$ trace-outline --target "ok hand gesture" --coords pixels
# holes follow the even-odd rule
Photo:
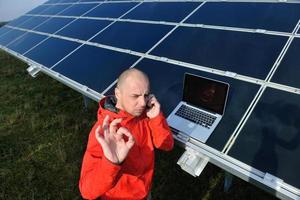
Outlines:
[[[133,137],[129,130],[123,127],[117,128],[117,125],[123,120],[121,119],[116,119],[112,121],[109,126],[109,116],[106,116],[103,122],[102,129],[104,134],[102,136],[100,133],[101,128],[102,127],[98,126],[95,132],[97,141],[99,142],[103,150],[104,155],[107,159],[113,163],[118,164],[122,163],[125,159],[127,156],[129,151],[133,146],[135,142]],[[124,140],[123,135],[127,136],[128,140],[126,141]]]

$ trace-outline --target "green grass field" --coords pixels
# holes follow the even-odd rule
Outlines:
[[[92,101],[88,109],[84,109],[82,95],[43,74],[34,79],[26,72],[27,65],[0,50],[0,160],[0,199],[6,200],[27,199],[81,199],[78,187],[78,182],[82,158],[86,145],[89,131],[96,119],[97,103]],[[177,145],[171,153],[156,151],[156,168],[152,192],[153,200],[185,200],[204,199],[209,200],[230,199],[274,199],[276,198],[254,186],[237,178],[234,179],[232,187],[227,193],[223,192],[224,172],[219,168],[209,164],[199,178],[195,178],[182,171],[176,162],[184,150]]]

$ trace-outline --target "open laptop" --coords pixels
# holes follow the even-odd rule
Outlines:
[[[185,73],[184,77],[183,98],[182,100],[176,107],[168,117],[167,120],[168,124],[174,129],[181,133],[182,133],[199,141],[205,143],[209,137],[220,121],[224,113],[225,108],[229,89],[229,84],[219,81],[194,75],[193,74]]]

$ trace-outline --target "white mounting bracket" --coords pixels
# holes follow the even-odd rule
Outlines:
[[[31,65],[26,69],[29,74],[34,78],[37,76],[41,69],[39,67],[32,65]]]
[[[195,177],[200,175],[207,164],[209,160],[209,158],[198,152],[188,147],[186,147],[186,150],[182,155],[177,162],[177,164],[181,166],[182,169],[190,174]]]

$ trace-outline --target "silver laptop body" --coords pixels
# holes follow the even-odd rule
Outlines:
[[[229,84],[219,81],[195,75],[187,73],[185,73],[184,78],[184,83],[183,96],[182,100],[176,107],[168,117],[167,121],[170,126],[177,131],[195,139],[201,142],[205,143],[209,137],[220,121],[224,113],[225,108],[229,89]]]

